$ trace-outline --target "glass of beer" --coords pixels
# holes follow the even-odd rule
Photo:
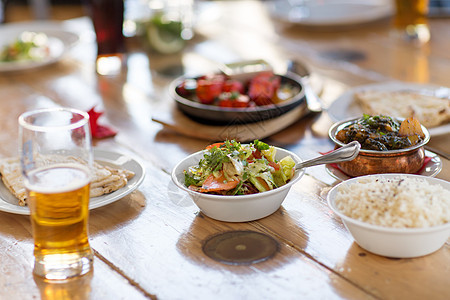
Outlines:
[[[429,41],[431,36],[427,21],[428,8],[429,0],[395,0],[396,9],[396,13],[394,17],[394,25],[397,30],[408,39],[410,40],[422,42],[424,43]]]
[[[69,108],[53,108],[26,112],[19,117],[19,146],[24,184],[27,191],[27,203],[29,207],[34,241],[34,274],[49,280],[63,280],[88,273],[92,269],[93,259],[93,254],[88,241],[88,225],[90,182],[93,159],[91,138],[88,113]]]

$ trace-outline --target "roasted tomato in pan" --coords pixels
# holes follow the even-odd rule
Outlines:
[[[240,94],[236,99],[234,103],[234,107],[246,107],[250,106],[250,98],[246,95]]]
[[[244,84],[239,81],[230,79],[226,81],[225,82],[223,86],[223,92],[239,92],[240,94],[244,94]]]
[[[220,94],[219,99],[218,105],[221,107],[248,107],[250,102],[250,98],[246,95],[241,94],[238,92],[225,92]]]
[[[209,104],[213,103],[216,98],[221,94],[225,79],[224,76],[219,75],[215,75],[210,77],[202,77],[197,80],[197,85],[196,94],[200,102],[204,104]]]
[[[280,77],[275,75],[271,72],[263,72],[251,79],[249,86],[248,94],[251,100],[255,102],[257,106],[258,105],[266,105],[273,104],[273,99],[277,91],[280,86]]]
[[[288,83],[281,84],[281,76],[275,74],[271,71],[259,73],[249,80],[244,82],[227,76],[223,74],[218,74],[206,75],[196,78],[186,79],[176,87],[176,91],[179,95],[188,99],[194,101],[209,105],[215,105],[223,107],[252,107],[277,104],[290,99],[296,95],[300,90],[296,87]]]

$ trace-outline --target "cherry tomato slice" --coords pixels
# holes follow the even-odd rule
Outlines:
[[[209,145],[204,149],[207,150],[214,148],[214,147],[219,148],[224,144],[226,143],[222,142],[217,142],[219,143],[214,143],[210,145]]]
[[[215,99],[219,96],[222,91],[223,82],[222,81],[218,81],[205,79],[199,79],[197,82],[197,87],[196,94],[200,102],[204,104],[209,104],[213,103]]]
[[[250,81],[248,94],[251,100],[255,102],[257,106],[258,105],[266,105],[274,103],[274,98],[279,87],[280,87],[281,81],[280,77],[275,75],[271,72],[264,72],[257,75]]]
[[[230,80],[225,81],[224,85],[223,86],[223,92],[238,92],[241,94],[245,93],[244,92],[244,84],[239,81],[230,79]]]

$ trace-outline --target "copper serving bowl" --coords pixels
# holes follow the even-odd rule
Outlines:
[[[424,162],[425,156],[424,145],[430,140],[430,135],[427,129],[422,125],[421,125],[423,133],[426,135],[423,141],[411,147],[397,150],[381,151],[361,149],[358,155],[354,160],[340,163],[338,163],[339,168],[348,175],[353,177],[373,174],[392,173],[415,173],[420,170]],[[331,139],[336,144],[336,148],[342,147],[344,144],[336,138],[336,134],[343,128],[356,122],[359,118],[354,118],[335,123],[330,129],[328,134]]]

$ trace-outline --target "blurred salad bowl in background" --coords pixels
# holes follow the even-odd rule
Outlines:
[[[48,38],[45,33],[40,33],[25,31],[13,40],[3,45],[0,50],[0,63],[14,62],[33,61],[37,61],[42,60],[46,58],[50,55],[50,51]]]
[[[177,186],[188,193],[196,204],[205,215],[217,220],[231,222],[245,222],[260,219],[269,215],[278,210],[293,184],[300,180],[304,173],[303,169],[295,171],[295,165],[302,161],[296,154],[278,147],[270,146],[257,140],[249,144],[241,144],[235,141],[227,141],[209,146],[204,150],[192,154],[176,165],[172,172],[172,179]]]

